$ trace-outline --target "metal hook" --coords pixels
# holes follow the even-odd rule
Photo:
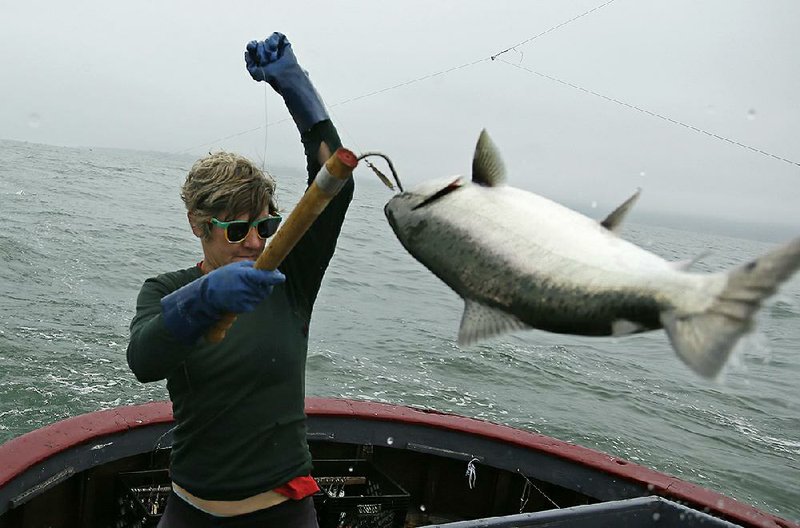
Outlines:
[[[359,161],[364,159],[368,167],[373,170],[373,171],[386,186],[394,191],[394,187],[390,180],[376,167],[365,158],[373,156],[377,156],[382,158],[386,161],[393,176],[398,189],[403,193],[404,190],[392,162],[389,157],[382,153],[372,151],[361,154],[357,159]]]

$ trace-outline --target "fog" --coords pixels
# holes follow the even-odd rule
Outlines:
[[[800,39],[800,3],[790,0],[559,1],[254,2],[45,2],[4,2],[0,31],[3,81],[0,85],[0,138],[67,146],[108,147],[199,155],[217,149],[235,150],[271,166],[304,166],[298,135],[279,97],[266,84],[254,82],[245,71],[243,53],[245,44],[277,30],[286,34],[325,100],[345,145],[355,151],[380,150],[392,157],[406,185],[451,174],[468,174],[474,146],[481,129],[487,128],[505,158],[510,183],[603,216],[640,187],[643,195],[634,214],[713,218],[734,225],[778,224],[800,233],[800,69],[796,66]]]

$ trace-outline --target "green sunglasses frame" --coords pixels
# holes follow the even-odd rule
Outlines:
[[[261,218],[260,218],[250,222],[244,220],[224,221],[218,220],[216,217],[211,219],[210,223],[215,226],[224,229],[226,241],[232,244],[240,243],[246,239],[250,229],[257,226],[260,223],[271,220],[276,221],[275,231],[267,237],[263,237],[258,233],[258,229],[256,229],[257,235],[263,240],[265,240],[277,232],[277,228],[282,220],[282,216],[278,215],[273,215]],[[248,231],[242,239],[237,241],[231,241],[228,236],[228,227],[237,224],[246,224],[248,227]]]

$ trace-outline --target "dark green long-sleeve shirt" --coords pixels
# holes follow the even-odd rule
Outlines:
[[[252,313],[240,314],[222,342],[210,345],[202,339],[190,346],[180,344],[164,326],[160,303],[161,298],[200,277],[202,273],[197,266],[147,279],[138,295],[136,313],[131,323],[131,337],[127,353],[129,366],[141,382],[166,379],[176,421],[170,471],[172,480],[197,497],[212,500],[238,500],[274,488],[310,471],[311,459],[307,444],[304,407],[305,375],[309,325],[313,306],[324,273],[332,256],[345,214],[354,192],[351,179],[322,213],[279,268],[288,277]],[[332,153],[342,145],[331,121],[322,121],[302,135],[310,184],[320,168],[317,154],[321,141],[326,142]]]

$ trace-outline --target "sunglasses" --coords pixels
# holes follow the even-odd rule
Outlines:
[[[246,238],[251,228],[255,227],[258,236],[262,239],[266,239],[275,234],[283,218],[278,215],[261,218],[250,222],[243,220],[236,220],[227,222],[212,218],[210,223],[215,226],[224,229],[226,240],[230,243],[240,243]]]

